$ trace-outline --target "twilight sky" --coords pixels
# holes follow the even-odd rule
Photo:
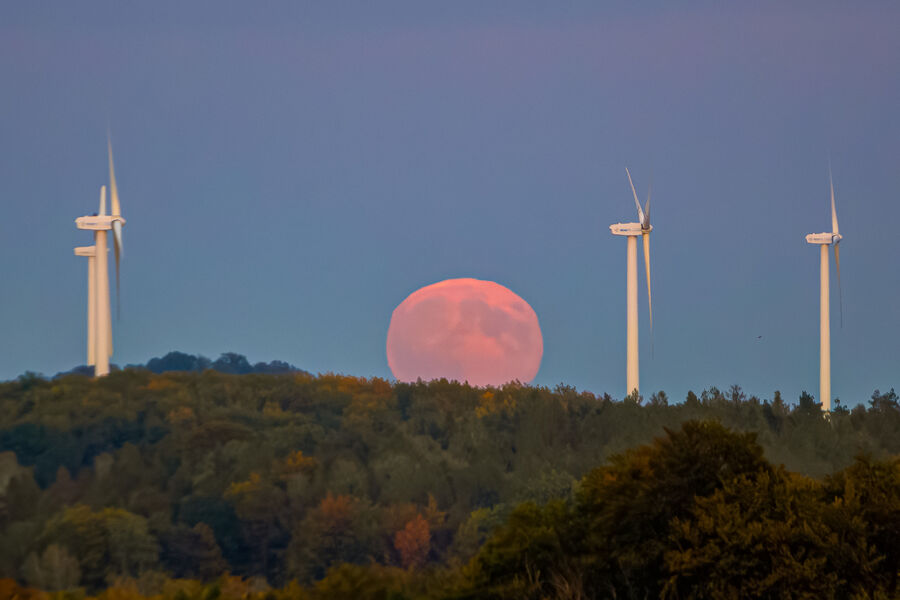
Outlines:
[[[50,374],[85,362],[86,265],[71,250],[92,240],[73,220],[96,210],[99,186],[106,182],[105,134],[111,126],[125,227],[121,321],[114,322],[116,364],[141,362],[174,349],[211,356],[235,350],[253,361],[283,359],[311,371],[390,377],[384,345],[392,312],[411,292],[443,279],[469,277],[499,282],[531,304],[541,322],[544,354],[535,384],[565,383],[621,398],[625,385],[625,240],[610,235],[608,224],[636,219],[624,169],[628,165],[643,196],[652,173],[654,352],[650,357],[644,280],[640,274],[642,392],[661,390],[680,401],[689,389],[737,384],[766,399],[778,388],[793,402],[803,388],[818,395],[818,252],[803,235],[828,230],[827,159],[831,154],[841,227],[844,327],[839,328],[836,287],[832,296],[833,393],[849,404],[866,401],[874,388],[900,387],[900,252],[895,233],[900,217],[900,8],[897,2],[696,3],[500,2],[224,2],[6,2],[0,9],[0,335],[0,380],[31,370]]]

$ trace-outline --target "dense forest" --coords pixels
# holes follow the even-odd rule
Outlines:
[[[900,556],[900,407],[893,389],[851,409],[840,405],[828,416],[807,393],[790,405],[776,391],[771,399],[748,398],[737,385],[724,392],[713,387],[674,403],[662,392],[620,401],[559,385],[554,389],[513,384],[478,389],[445,380],[407,384],[329,374],[316,376],[291,368],[279,372],[232,374],[202,366],[185,372],[150,367],[121,369],[98,381],[75,373],[48,379],[30,374],[0,385],[0,598],[57,595],[72,598],[319,598],[536,598],[897,597]]]

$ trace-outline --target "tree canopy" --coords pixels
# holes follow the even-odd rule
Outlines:
[[[712,387],[675,404],[663,392],[617,401],[561,385],[553,389],[512,384],[481,389],[444,380],[408,384],[330,374],[244,372],[249,362],[235,354],[222,360],[233,372],[197,367],[197,360],[169,355],[167,364],[192,368],[160,372],[130,367],[97,381],[74,373],[49,380],[31,374],[0,385],[0,573],[20,595],[59,590],[182,598],[230,590],[311,598],[561,598],[852,597],[856,594],[895,596],[900,565],[900,409],[895,392],[874,392],[867,406],[837,410],[827,417],[808,396],[792,408],[776,392],[769,401],[747,396],[735,385],[726,394]]]

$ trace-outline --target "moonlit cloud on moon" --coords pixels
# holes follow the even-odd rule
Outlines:
[[[543,352],[543,342],[537,316],[529,304],[509,289],[494,282],[465,278],[447,280],[424,287],[411,294],[393,311],[387,338],[387,359],[394,376],[401,381],[429,380],[441,378],[468,382],[475,386],[498,385],[514,380],[528,383],[537,375]]]

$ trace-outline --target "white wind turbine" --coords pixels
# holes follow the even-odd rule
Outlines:
[[[109,374],[109,359],[112,354],[112,339],[108,266],[107,231],[113,231],[116,272],[117,300],[119,285],[119,264],[122,253],[122,226],[126,221],[122,218],[115,178],[111,143],[108,139],[111,207],[112,214],[108,215],[106,209],[106,186],[101,186],[100,199],[100,209],[97,215],[80,217],[76,221],[77,228],[94,231],[94,246],[75,247],[75,255],[88,257],[88,291],[87,364],[95,367],[95,376],[100,377]]]
[[[842,238],[839,232],[838,222],[836,214],[834,189],[830,165],[829,176],[831,203],[832,232],[812,234],[806,235],[806,241],[811,244],[816,244],[820,246],[820,377],[819,398],[825,412],[831,412],[831,384],[830,341],[829,270],[828,245],[833,245],[835,257],[840,300],[840,277],[839,244]]]
[[[644,209],[641,207],[629,172],[626,167],[626,172],[637,209],[639,223],[617,223],[610,226],[611,234],[627,237],[626,299],[627,315],[626,393],[630,395],[639,391],[638,319],[637,282],[637,236],[642,236],[647,282],[648,300],[651,335],[652,335],[652,306],[650,276],[649,235],[653,228],[650,224],[650,190],[649,186],[647,201]]]

